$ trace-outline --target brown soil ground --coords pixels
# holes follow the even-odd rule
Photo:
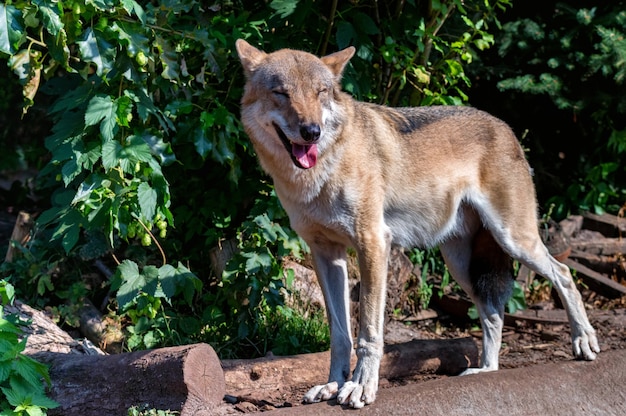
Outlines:
[[[500,368],[517,368],[572,360],[569,324],[538,324],[519,320],[512,326],[505,326],[502,347],[500,354]],[[385,340],[388,344],[404,342],[414,339],[436,339],[472,337],[480,352],[482,333],[476,324],[459,318],[454,318],[439,311],[436,318],[416,321],[409,317],[405,320],[391,320],[386,326]],[[610,300],[601,297],[590,291],[583,291],[583,295],[590,319],[597,332],[601,350],[606,351],[626,348],[626,297],[620,299]],[[271,395],[267,393],[263,396],[233,397],[234,403],[224,405],[220,410],[223,415],[244,413],[265,412],[279,408],[304,406],[300,402],[308,387],[294,388],[285,385],[277,387]],[[444,378],[450,376],[435,374],[419,374],[412,377],[398,380],[380,379],[380,389],[390,389],[399,386]],[[529,306],[529,308],[548,310],[557,310],[553,300],[548,299]]]

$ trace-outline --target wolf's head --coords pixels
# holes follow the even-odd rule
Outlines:
[[[354,46],[321,58],[305,52],[287,49],[280,50],[269,54],[259,50],[240,38],[235,44],[245,73],[247,82],[242,100],[242,120],[252,138],[270,152],[284,151],[282,147],[288,152],[295,165],[303,169],[309,169],[316,165],[318,156],[335,136],[341,117],[338,115],[335,100],[340,91],[340,81],[343,70],[355,51]]]

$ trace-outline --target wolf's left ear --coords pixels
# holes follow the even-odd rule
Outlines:
[[[267,54],[264,52],[254,47],[244,40],[242,39],[237,39],[235,45],[241,62],[245,72],[246,76],[249,76],[263,60]]]
[[[325,56],[321,58],[322,62],[328,67],[338,80],[340,79],[342,74],[345,67],[356,51],[355,47],[351,46],[342,50],[329,55]]]

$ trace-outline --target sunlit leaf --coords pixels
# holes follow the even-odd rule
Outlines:
[[[17,50],[22,41],[25,37],[23,18],[20,10],[9,4],[0,3],[0,52],[4,53],[8,55],[13,55]]]
[[[98,76],[102,76],[108,73],[113,67],[116,52],[116,48],[107,41],[101,36],[97,36],[96,32],[90,27],[88,27],[79,40],[77,40],[82,60],[88,63],[93,63],[96,67],[96,73]]]
[[[36,4],[45,26],[48,32],[54,36],[57,36],[63,27],[63,24],[61,20],[58,3],[54,2],[47,1],[41,0],[36,0],[32,2]]]
[[[85,113],[85,125],[88,126],[95,125],[100,123],[100,131],[104,140],[108,142],[112,140],[117,129],[116,114],[118,106],[116,101],[114,101],[109,95],[97,95],[91,99]]]
[[[141,211],[143,217],[150,221],[153,219],[156,212],[157,198],[157,193],[147,182],[142,182],[138,187],[137,191],[137,195],[138,201]]]
[[[125,260],[117,267],[117,272],[121,278],[122,283],[117,292],[117,300],[120,308],[123,309],[136,298],[141,288],[144,288],[146,282],[144,277],[139,272],[138,264],[130,260]]]

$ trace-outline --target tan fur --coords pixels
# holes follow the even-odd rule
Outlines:
[[[242,104],[242,120],[262,166],[272,176],[278,197],[289,215],[292,226],[311,247],[317,272],[325,297],[331,330],[331,368],[328,383],[314,387],[304,398],[305,403],[336,398],[340,402],[357,408],[374,401],[377,389],[379,365],[383,347],[383,326],[387,265],[391,245],[430,247],[439,245],[451,273],[477,304],[485,336],[481,368],[467,370],[465,374],[496,369],[501,336],[503,311],[499,304],[473,286],[479,277],[490,286],[488,279],[502,280],[507,287],[504,270],[509,255],[552,281],[563,299],[570,318],[575,356],[591,360],[600,349],[568,269],[550,256],[539,238],[536,215],[537,203],[529,166],[513,133],[505,123],[481,111],[464,107],[442,107],[395,109],[356,101],[341,90],[339,82],[344,68],[354,53],[353,47],[322,58],[304,52],[286,49],[267,54],[238,39],[236,46],[247,78]],[[350,380],[349,360],[352,344],[349,326],[345,247],[354,247],[358,255],[361,275],[360,326],[356,347],[358,362]],[[480,253],[482,269],[491,264],[493,270],[482,277],[469,275],[472,253]],[[476,246],[482,242],[500,245],[501,250],[490,250],[492,259]]]

